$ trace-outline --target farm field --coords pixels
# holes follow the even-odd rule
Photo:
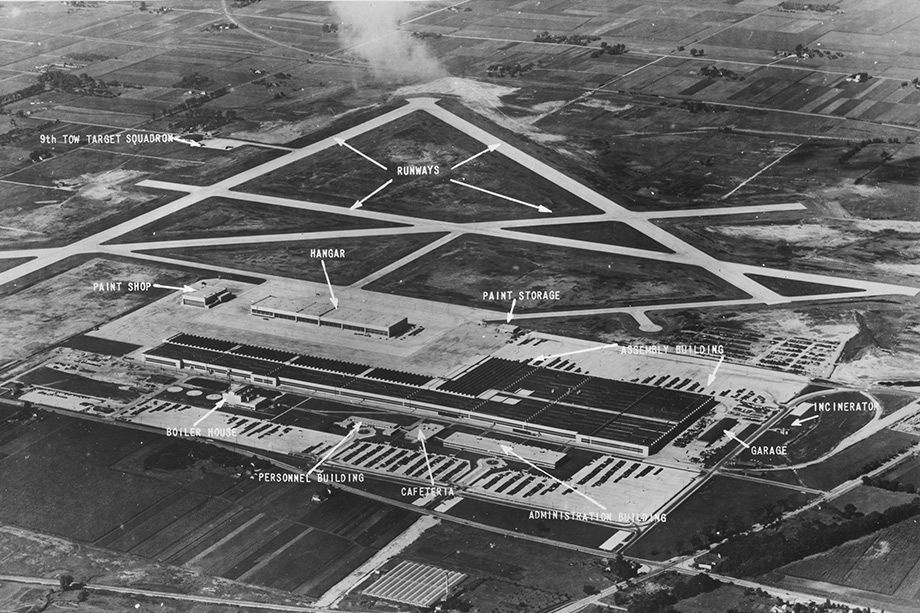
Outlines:
[[[14,452],[0,461],[3,499],[11,501],[0,510],[0,521],[147,559],[182,566],[216,576],[317,597],[406,528],[416,518],[413,513],[340,492],[324,503],[310,502],[316,486],[262,484],[233,475],[246,460],[233,453],[103,424],[51,415],[40,422],[41,428],[20,426],[4,439],[2,453]],[[304,567],[321,568],[323,572],[303,574]]]
[[[110,242],[115,244],[139,242],[299,232],[314,232],[355,229],[396,227],[401,225],[387,222],[272,205],[240,199],[213,197],[204,200],[192,207],[186,208],[126,234]]]
[[[109,466],[135,450],[139,446],[157,439],[155,435],[119,430],[119,436],[101,442],[104,436],[111,433],[113,427],[49,416],[45,421],[43,435],[23,449],[0,460],[0,491],[5,502],[0,510],[0,521],[19,526],[85,542],[93,542],[146,507],[153,504],[173,489],[169,485],[142,475],[129,475],[110,470]],[[18,441],[14,438],[2,446],[5,452],[11,451]],[[61,512],[62,508],[70,509],[65,513]]]
[[[908,519],[898,524],[781,568],[778,572],[797,577],[850,587],[895,597],[906,602],[920,603],[920,523],[915,519]]]
[[[711,541],[721,539],[727,530],[742,530],[761,520],[766,510],[793,509],[807,502],[810,497],[790,489],[717,475],[668,514],[667,522],[658,524],[624,550],[628,555],[660,561],[701,547]],[[730,506],[720,503],[729,497],[734,501]]]
[[[560,300],[538,300],[517,304],[518,312],[667,303],[676,300],[711,300],[743,297],[741,292],[701,269],[691,266],[586,251],[551,245],[466,235],[440,247],[427,257],[418,259],[369,285],[367,289],[407,296],[432,298],[442,301],[495,310],[506,310],[510,305],[482,299],[482,292],[500,290],[559,290]]]
[[[326,259],[326,267],[333,285],[351,284],[389,263],[397,260],[441,237],[443,233],[419,233],[390,236],[371,236],[356,238],[295,241],[264,244],[222,245],[214,246],[147,250],[142,253],[220,266],[226,266],[266,274],[283,276],[310,281],[325,282],[323,270],[316,258],[310,258],[310,249],[345,249],[347,259]]]
[[[497,152],[488,153],[454,170],[452,166],[485,149],[485,145],[422,111],[417,111],[350,140],[350,144],[388,169],[384,170],[343,147],[331,148],[240,185],[235,190],[350,207],[392,178],[393,183],[366,201],[364,207],[370,210],[455,222],[488,221],[546,216],[535,209],[452,183],[456,180],[518,199],[537,206],[546,205],[557,215],[584,215],[601,213],[597,209],[568,192]],[[438,167],[438,173],[418,176],[399,175],[396,168],[405,166]]]
[[[89,578],[95,583],[128,587],[136,586],[141,588],[254,601],[294,604],[310,602],[308,598],[208,576],[195,570],[159,564],[137,557],[12,526],[0,526],[0,546],[6,554],[0,564],[0,572],[6,574],[43,577],[53,576],[65,568],[79,580]],[[133,609],[138,602],[147,607],[160,609],[161,600],[130,595],[118,595],[93,591],[82,607],[92,607],[92,611],[119,613]],[[257,609],[172,601],[169,611],[196,613],[257,613]],[[48,588],[40,588],[41,598],[22,598],[23,595],[10,594],[8,588],[16,584],[9,583],[0,587],[0,605],[15,611],[43,601]],[[62,597],[66,604],[73,605],[73,601],[67,602],[66,593]]]

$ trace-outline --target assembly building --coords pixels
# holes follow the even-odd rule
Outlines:
[[[326,396],[344,401],[486,427],[526,437],[570,444],[592,449],[646,457],[656,452],[717,404],[716,400],[704,395],[562,371],[525,362],[488,357],[449,380],[223,340],[180,333],[142,354],[145,362],[177,369],[185,369],[228,380]]]

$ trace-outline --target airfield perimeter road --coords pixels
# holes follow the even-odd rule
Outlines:
[[[730,208],[723,207],[669,212],[637,212],[625,208],[521,150],[439,106],[435,97],[408,98],[405,105],[336,134],[210,185],[200,186],[149,180],[140,182],[138,186],[185,192],[184,196],[146,213],[60,248],[11,250],[3,253],[4,257],[30,257],[34,259],[0,273],[0,285],[12,282],[68,257],[81,254],[107,252],[160,261],[188,262],[150,256],[137,252],[143,249],[269,242],[314,238],[400,234],[438,230],[452,233],[437,243],[442,245],[465,232],[571,248],[699,266],[748,294],[751,298],[678,303],[650,306],[591,309],[525,314],[518,318],[559,317],[620,313],[632,315],[646,331],[658,329],[645,313],[650,311],[747,304],[778,304],[794,302],[889,295],[916,296],[918,288],[841,277],[795,272],[718,260],[656,225],[653,219],[760,212],[803,209],[799,202]],[[251,194],[231,190],[251,180],[303,159],[418,110],[425,111],[486,145],[500,144],[494,154],[503,155],[600,209],[602,214],[577,217],[548,217],[526,220],[462,223],[445,222],[359,209],[352,209],[293,199]],[[218,196],[401,223],[410,227],[335,233],[300,233],[111,245],[106,242],[207,199]],[[551,225],[570,222],[588,222],[614,219],[626,223],[674,252],[668,253],[507,230],[519,225]],[[772,275],[794,280],[849,287],[852,291],[829,294],[787,297],[780,295],[753,280],[748,274]],[[397,262],[404,265],[431,252],[429,244]],[[246,274],[252,271],[196,264],[197,267]],[[359,287],[379,277],[384,272],[379,269],[353,285]],[[385,271],[396,269],[392,262]],[[522,206],[509,202],[509,207]]]

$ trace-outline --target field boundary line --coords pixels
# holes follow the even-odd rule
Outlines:
[[[265,517],[265,513],[260,512],[242,525],[201,552],[192,558],[188,560],[186,564],[196,563],[234,537],[257,521]]]
[[[245,582],[252,575],[261,570],[277,557],[302,539],[307,535],[315,531],[314,527],[308,527],[295,537],[263,559],[237,578],[237,581]]]
[[[797,150],[803,145],[800,143],[781,155],[775,160],[758,171],[720,198],[721,200],[725,200],[746,185],[755,179],[764,172]]]

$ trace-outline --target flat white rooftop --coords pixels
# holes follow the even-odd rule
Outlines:
[[[503,440],[484,437],[462,432],[455,432],[443,439],[444,446],[473,450],[495,455],[504,455],[501,445],[510,446],[515,453],[524,459],[539,465],[555,466],[565,457],[565,453],[534,446]]]
[[[206,300],[212,297],[217,296],[227,291],[226,286],[208,285],[203,285],[194,291],[184,294],[184,297],[189,298],[203,299]]]
[[[334,308],[327,296],[306,296],[300,297],[277,295],[272,294],[264,297],[252,303],[251,307],[293,314],[307,315],[335,323],[383,328],[387,328],[401,321],[407,317],[391,312],[381,311],[367,304],[344,300],[340,301],[338,309]]]

